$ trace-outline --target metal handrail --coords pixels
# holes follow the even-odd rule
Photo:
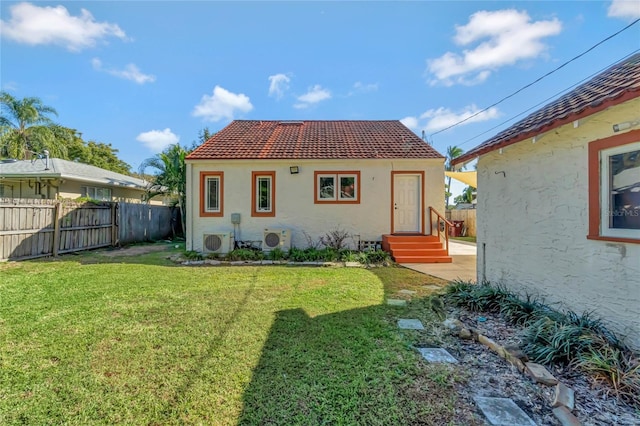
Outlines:
[[[433,215],[435,214],[437,221],[437,231],[438,239],[441,240],[442,238],[442,233],[444,233],[444,237],[446,254],[449,255],[449,235],[448,228],[454,225],[449,221],[441,214],[436,210],[433,207],[429,206],[430,216],[430,221],[431,231],[433,234]],[[445,225],[443,230],[441,226],[443,224]]]

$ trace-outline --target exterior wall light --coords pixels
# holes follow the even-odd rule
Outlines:
[[[297,166],[291,166],[290,169],[290,174],[298,174],[299,172],[299,167]]]

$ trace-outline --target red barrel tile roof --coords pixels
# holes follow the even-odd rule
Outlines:
[[[636,54],[620,62],[518,122],[452,161],[453,164],[463,163],[471,160],[476,157],[534,136],[583,117],[640,96],[640,54]]]
[[[235,120],[213,136],[191,153],[186,159],[338,159],[443,158],[436,150],[416,135],[399,121],[343,120],[317,121],[313,120],[293,121]]]

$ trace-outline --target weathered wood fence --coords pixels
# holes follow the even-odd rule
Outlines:
[[[159,240],[170,236],[172,232],[171,223],[172,213],[170,207],[127,203],[77,203],[70,201],[27,199],[0,199],[0,260],[17,260],[56,255],[65,253],[138,242]]]
[[[452,209],[454,210],[447,210],[445,213],[446,219],[450,221],[464,221],[464,226],[466,229],[466,236],[476,236],[476,209],[462,209],[458,210]]]

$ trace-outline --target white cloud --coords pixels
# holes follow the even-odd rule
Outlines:
[[[290,77],[285,74],[280,73],[268,77],[270,82],[269,91],[269,96],[273,96],[277,99],[281,99],[286,91],[289,89]]]
[[[360,93],[366,93],[373,92],[378,90],[378,83],[372,83],[366,84],[359,81],[355,82],[352,89],[348,94],[348,96],[351,96]]]
[[[12,91],[14,92],[18,90],[18,83],[17,83],[13,81],[9,81],[2,84],[2,90],[7,91]]]
[[[550,20],[533,22],[525,10],[521,12],[510,9],[491,12],[487,11],[479,11],[471,16],[468,24],[456,27],[456,34],[454,40],[458,45],[472,48],[463,50],[462,54],[448,52],[438,58],[427,61],[427,71],[431,76],[431,84],[442,84],[446,85],[461,84],[471,85],[480,83],[486,80],[494,70],[501,67],[514,64],[519,61],[539,57],[548,47],[542,42],[543,38],[559,34],[562,28],[561,22],[556,18]]]
[[[197,117],[202,117],[208,121],[219,121],[222,119],[232,120],[236,112],[241,112],[246,113],[252,110],[253,106],[250,101],[249,97],[243,94],[236,94],[216,85],[211,96],[204,94],[199,104],[195,106],[192,114]]]
[[[179,136],[173,133],[170,128],[166,128],[163,130],[153,130],[141,133],[136,138],[136,140],[142,143],[153,152],[158,153],[163,151],[168,146],[179,142]]]
[[[400,120],[400,122],[410,129],[414,131],[416,131],[420,130],[419,127],[419,123],[417,118],[412,116],[408,116]]]
[[[608,9],[608,17],[627,19],[635,19],[640,18],[640,0],[613,0]]]
[[[301,109],[309,107],[311,105],[331,98],[332,96],[330,90],[324,89],[319,85],[314,86],[309,88],[307,93],[298,97],[298,103],[294,104],[294,108]]]
[[[91,61],[92,65],[95,70],[105,72],[116,77],[124,79],[133,81],[138,84],[143,84],[147,83],[154,82],[156,78],[154,75],[146,74],[142,73],[138,67],[134,64],[130,64],[126,65],[124,69],[120,70],[112,68],[106,69],[102,67],[102,61],[98,58],[93,58]]]
[[[421,114],[419,117],[411,116],[406,117],[400,120],[407,127],[417,133],[423,130],[429,132],[435,132],[443,129],[465,120],[461,125],[471,124],[471,123],[491,120],[502,116],[498,109],[494,107],[482,112],[476,105],[472,104],[463,108],[461,111],[455,112],[447,108],[442,107],[435,109],[430,109]]]
[[[71,51],[79,51],[86,48],[95,46],[97,41],[110,37],[115,37],[125,40],[127,39],[125,32],[116,24],[104,22],[97,22],[88,10],[82,8],[79,16],[72,16],[64,6],[47,6],[39,7],[27,2],[23,2],[10,7],[10,19],[6,21],[0,19],[0,34],[19,43],[31,45],[44,45],[51,44],[63,46]]]

